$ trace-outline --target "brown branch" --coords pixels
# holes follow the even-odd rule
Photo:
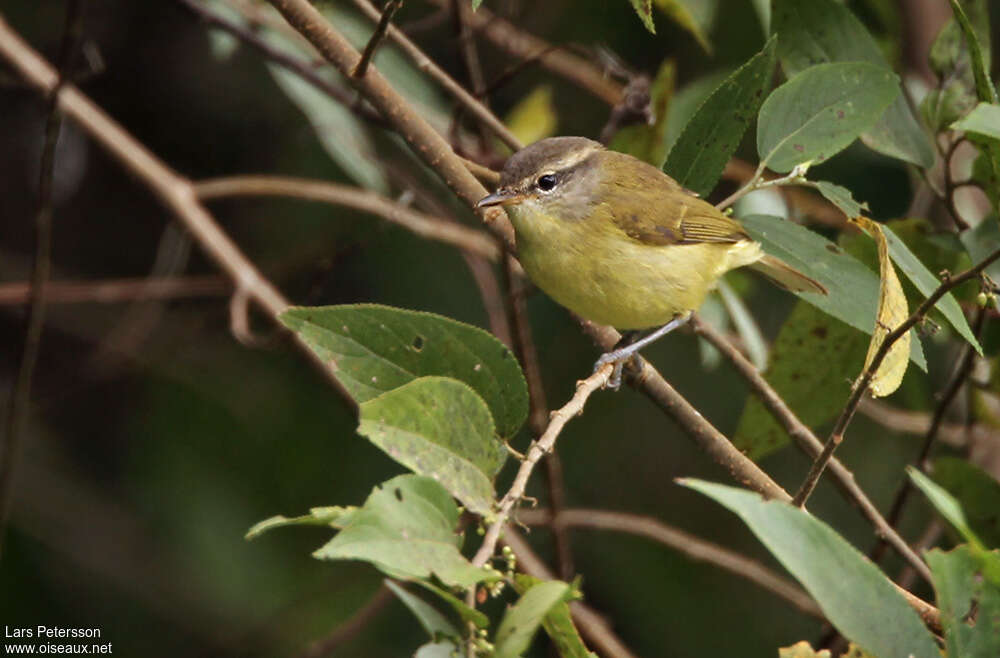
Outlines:
[[[908,434],[924,436],[928,432],[931,422],[931,413],[901,409],[880,401],[866,398],[861,401],[858,411],[869,419],[892,431]],[[966,429],[964,425],[952,423],[942,423],[939,432],[940,440],[952,447],[962,447],[966,441]],[[989,428],[979,425],[973,425],[972,432],[974,436],[985,436],[991,432]]]
[[[715,329],[695,316],[690,323],[696,334],[704,338],[732,363],[771,414],[783,427],[799,448],[813,459],[822,452],[822,443],[812,430],[801,421],[751,362]],[[838,487],[849,501],[855,504],[872,525],[877,535],[889,542],[898,553],[930,583],[930,573],[925,563],[885,519],[857,483],[853,474],[839,460],[833,459],[830,468]]]
[[[94,303],[108,304],[191,297],[207,297],[231,294],[232,286],[221,276],[201,276],[145,278],[107,279],[91,281],[49,281],[45,287],[47,304],[71,304]],[[31,298],[31,282],[0,283],[0,306],[25,304]]]
[[[390,26],[391,19],[402,4],[403,0],[387,0],[386,5],[378,19],[376,28],[366,45],[361,55],[360,59],[352,73],[352,77],[364,77],[367,71],[368,66],[381,42],[385,37],[386,31]]]
[[[389,25],[387,35],[413,63],[417,68],[427,74],[448,93],[467,111],[509,147],[514,150],[519,150],[523,146],[515,135],[485,106],[428,57],[407,35],[393,25]],[[370,18],[378,17],[378,12],[368,0],[353,0],[354,4]]]
[[[539,509],[520,512],[517,520],[530,526],[551,523],[563,527],[599,529],[625,533],[644,537],[681,553],[696,561],[711,564],[747,580],[785,600],[803,613],[821,619],[825,618],[817,603],[797,584],[779,575],[759,562],[734,551],[718,545],[666,524],[652,517],[595,509],[566,509],[555,515],[549,510]]]
[[[497,16],[483,6],[469,14],[469,26],[474,30],[481,32],[487,39],[506,52],[522,59],[537,59],[542,66],[574,83],[614,107],[620,100],[622,93],[622,86],[610,79],[597,67],[586,60],[564,50],[553,47],[543,40],[522,30],[509,22]],[[449,0],[429,0],[431,4],[443,9],[447,8]]]
[[[384,218],[424,238],[445,243],[494,262],[499,262],[500,250],[491,236],[479,230],[468,228],[460,224],[445,221],[412,209],[400,203],[392,201],[376,193],[353,187],[321,181],[277,176],[239,176],[206,180],[193,184],[196,193],[201,200],[212,200],[230,197],[279,196],[349,207]]]
[[[951,276],[941,283],[929,297],[901,324],[892,331],[888,333],[868,366],[855,382],[852,388],[852,392],[829,437],[821,453],[813,464],[794,501],[796,505],[802,506],[813,491],[834,451],[844,438],[844,434],[862,398],[868,390],[872,379],[892,345],[904,335],[924,317],[945,294],[966,281],[978,277],[983,270],[1000,257],[1000,248],[980,263],[956,276]]]
[[[929,465],[927,461],[944,419],[954,400],[972,373],[976,352],[971,344],[966,344],[961,357],[953,375],[940,396],[914,465],[923,471],[927,471]],[[911,478],[904,476],[903,481],[896,493],[888,515],[888,522],[895,528],[900,520],[907,501],[913,487]],[[981,337],[985,326],[986,310],[979,308],[973,326],[973,333],[977,338]],[[885,542],[881,539],[870,553],[871,559],[877,563],[885,553]]]
[[[528,386],[530,410],[528,420],[528,426],[535,440],[544,433],[549,416],[548,408],[537,350],[532,335],[526,306],[527,280],[518,274],[516,261],[509,256],[505,262],[504,272],[505,284],[508,291],[507,298],[508,312],[514,331],[514,345]],[[565,492],[562,465],[558,453],[553,451],[545,457],[546,477],[550,508],[557,513],[565,506]],[[573,575],[573,558],[571,545],[565,528],[551,524],[555,544],[557,569],[561,578],[568,581]]]
[[[339,648],[354,638],[370,624],[387,606],[394,598],[390,589],[383,584],[365,604],[350,617],[331,631],[327,636],[314,642],[304,651],[298,654],[298,658],[320,658],[331,655]]]
[[[636,656],[617,636],[603,616],[592,608],[580,601],[574,601],[569,604],[573,620],[580,633],[592,646],[598,650],[603,658],[636,658]],[[515,528],[508,526],[504,531],[503,543],[511,548],[516,557],[518,568],[527,574],[543,580],[553,580],[557,577],[538,556],[521,534]]]
[[[494,554],[501,534],[514,508],[523,498],[527,483],[535,466],[542,457],[551,452],[560,433],[570,419],[581,414],[584,406],[592,393],[606,386],[612,370],[611,364],[607,364],[585,380],[578,382],[576,393],[564,406],[552,414],[546,430],[538,440],[533,441],[521,464],[510,488],[497,505],[493,520],[487,529],[482,543],[471,562],[476,566],[483,566]]]
[[[40,163],[38,194],[38,205],[35,217],[35,249],[31,280],[30,296],[23,344],[16,368],[16,376],[10,396],[5,436],[0,447],[0,553],[2,551],[11,508],[16,464],[20,457],[21,443],[30,404],[33,375],[39,356],[45,319],[47,283],[50,278],[53,206],[52,197],[56,152],[63,117],[59,111],[57,96],[72,71],[75,54],[82,39],[84,13],[83,0],[71,0],[67,5],[55,83],[47,95],[45,131]]]
[[[788,502],[792,497],[756,464],[733,446],[731,442],[665,380],[651,364],[642,359],[640,372],[628,372],[628,382],[643,393],[672,418],[691,439],[714,461],[725,469],[736,481],[761,494],[766,498]],[[620,334],[614,329],[582,321],[584,331],[602,349],[607,351],[613,348],[620,338]]]
[[[76,88],[68,83],[57,90],[59,76],[45,60],[35,51],[0,17],[0,56],[11,64],[14,70],[42,94],[54,94],[59,109],[114,156],[132,174],[143,182],[180,221],[209,256],[232,280],[236,289],[244,289],[255,303],[275,319],[290,304],[281,294],[257,269],[221,229],[210,214],[198,201],[193,185],[168,167]],[[302,350],[326,375],[347,403],[354,406],[354,402],[337,380],[330,366],[312,352],[296,335],[294,340]]]
[[[450,188],[472,208],[488,192],[468,170],[461,159],[455,155],[450,146],[389,84],[377,70],[372,70],[363,78],[350,78],[351,83],[373,104],[420,158],[441,177]],[[353,70],[360,58],[359,54],[341,34],[306,0],[268,0],[288,22],[312,43],[323,56],[345,75]],[[514,243],[513,230],[504,213],[497,209],[487,209],[482,215],[487,224],[512,250]]]

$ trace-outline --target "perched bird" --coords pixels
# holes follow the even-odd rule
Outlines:
[[[629,155],[605,149],[600,143],[581,137],[545,138],[513,154],[504,165],[498,189],[478,202],[477,207],[503,205],[515,229],[519,259],[531,280],[554,300],[584,318],[624,330],[660,329],[637,341],[638,331],[627,331],[616,349],[600,357],[596,367],[611,362],[615,363],[612,385],[619,383],[621,368],[637,350],[687,321],[722,275],[734,268],[750,266],[786,289],[827,294],[824,286],[779,259],[764,253],[760,244],[751,239],[740,224],[692,194],[660,170]]]

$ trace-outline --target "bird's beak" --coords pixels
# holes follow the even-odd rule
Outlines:
[[[476,209],[500,205],[507,205],[520,202],[525,198],[523,194],[507,190],[500,189],[477,202]]]

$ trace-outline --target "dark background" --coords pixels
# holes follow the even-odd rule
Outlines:
[[[367,564],[317,562],[308,555],[331,534],[323,529],[292,529],[249,543],[242,536],[254,522],[275,514],[299,514],[316,505],[361,503],[374,485],[402,470],[354,432],[351,412],[289,341],[261,317],[253,323],[264,345],[245,348],[230,334],[226,295],[159,302],[55,304],[49,309],[0,572],[0,624],[98,627],[119,656],[292,656],[351,616],[379,588],[380,575]],[[213,55],[205,27],[170,0],[87,1],[86,36],[99,51],[106,68],[79,83],[85,92],[170,166],[192,179],[238,173],[275,173],[345,181],[302,115],[274,83],[255,52],[242,48],[226,60]],[[458,252],[352,211],[291,201],[249,200],[211,204],[217,218],[252,260],[297,304],[326,304],[368,301],[436,312],[484,327],[486,315],[469,272]],[[753,586],[640,538],[582,530],[574,532],[573,550],[587,602],[607,615],[622,638],[641,656],[775,656],[777,647],[821,636],[821,625]],[[660,411],[629,389],[598,394],[559,440],[569,504],[648,514],[777,566],[735,516],[673,482],[679,475],[729,481]],[[72,125],[66,124],[58,153],[52,279],[102,279],[157,274],[216,274],[214,267],[182,235],[150,193]],[[487,6],[554,42],[606,46],[636,70],[654,73],[664,57],[676,58],[681,85],[711,71],[734,67],[761,47],[762,32],[749,2],[723,2],[709,34],[716,52],[707,58],[689,36],[658,15],[658,36],[647,35],[626,0],[566,0],[541,3],[487,2]],[[0,89],[0,283],[23,281],[29,277],[44,103],[7,74]],[[690,401],[727,435],[734,431],[747,391],[728,367],[705,370],[692,335],[676,333],[647,354]],[[559,407],[572,393],[575,380],[588,374],[596,352],[567,313],[539,293],[528,302],[550,404]],[[857,418],[839,455],[884,510],[917,443]],[[856,146],[827,166],[822,176],[847,185],[884,220],[905,213],[912,190],[901,167]],[[500,116],[541,81],[555,87],[560,133],[598,136],[609,108],[541,68],[529,67],[490,99]],[[416,621],[395,601],[335,655],[375,657],[408,655],[425,639]],[[3,0],[0,14],[49,58],[55,57],[63,23],[64,3],[52,0]],[[870,527],[825,483],[809,507],[864,551],[874,541]],[[0,305],[0,395],[7,400],[23,335],[24,308]],[[773,338],[794,300],[752,280],[748,301],[766,333]],[[943,352],[928,343],[931,377],[913,371],[895,403],[924,399],[944,381]],[[445,68],[464,81],[449,21],[416,39]],[[902,28],[893,2],[850,3],[875,33],[888,39]],[[802,455],[786,448],[763,465],[783,486],[796,487],[808,465]],[[510,64],[503,52],[481,42],[487,76],[496,76]],[[429,13],[422,2],[410,0],[396,19],[403,25]],[[922,502],[914,504],[903,535],[912,537],[927,515]],[[393,141],[379,138],[380,154],[391,162],[408,162]],[[551,557],[550,535],[540,528],[531,537],[543,555]],[[532,490],[545,500],[540,471]]]

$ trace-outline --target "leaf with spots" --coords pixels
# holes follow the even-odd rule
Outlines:
[[[527,415],[528,405],[527,387],[522,372],[512,352],[492,335],[478,328],[438,315],[371,304],[291,308],[281,315],[282,322],[298,334],[321,359],[334,367],[338,380],[355,400],[360,404],[423,376],[445,376],[465,382],[487,403],[500,436],[509,437],[516,433]]]
[[[835,205],[849,218],[860,216],[864,212],[869,211],[867,202],[859,202],[854,199],[850,190],[839,185],[826,181],[818,181],[813,185],[822,195],[822,196]]]
[[[771,82],[775,61],[776,38],[772,37],[761,51],[725,79],[722,83],[704,102],[688,122],[671,149],[663,169],[685,187],[703,196],[708,194],[715,186],[726,164],[739,145],[744,134],[755,118]]]
[[[844,149],[862,133],[871,128],[900,92],[898,77],[886,68],[864,62],[817,64],[795,75],[769,95],[760,110],[757,135],[758,151],[763,162],[774,171],[784,173],[801,164],[822,162]]]
[[[396,477],[375,487],[364,504],[353,516],[350,523],[331,540],[313,554],[317,559],[348,559],[370,562],[384,573],[397,579],[425,581],[434,576],[447,586],[468,587],[476,583],[496,579],[496,573],[473,565],[459,552],[463,537],[455,531],[460,513],[448,491],[430,478],[409,474]]]
[[[790,77],[817,64],[837,62],[866,62],[887,70],[891,68],[876,41],[846,5],[832,0],[773,0],[771,32],[779,35],[778,57],[786,74]],[[931,141],[921,127],[903,95],[899,93],[872,126],[862,132],[861,139],[869,148],[889,156],[907,161],[926,169],[934,164],[934,153]]]
[[[652,16],[652,0],[630,0],[632,6],[636,12],[643,24],[650,33],[655,34],[655,25]]]
[[[492,418],[483,400],[467,385],[454,379],[430,376],[419,378],[361,404],[358,431],[395,460],[416,473],[430,477],[441,484],[470,510],[482,516],[491,511],[495,493],[491,482],[506,460],[506,448],[495,438]]]

